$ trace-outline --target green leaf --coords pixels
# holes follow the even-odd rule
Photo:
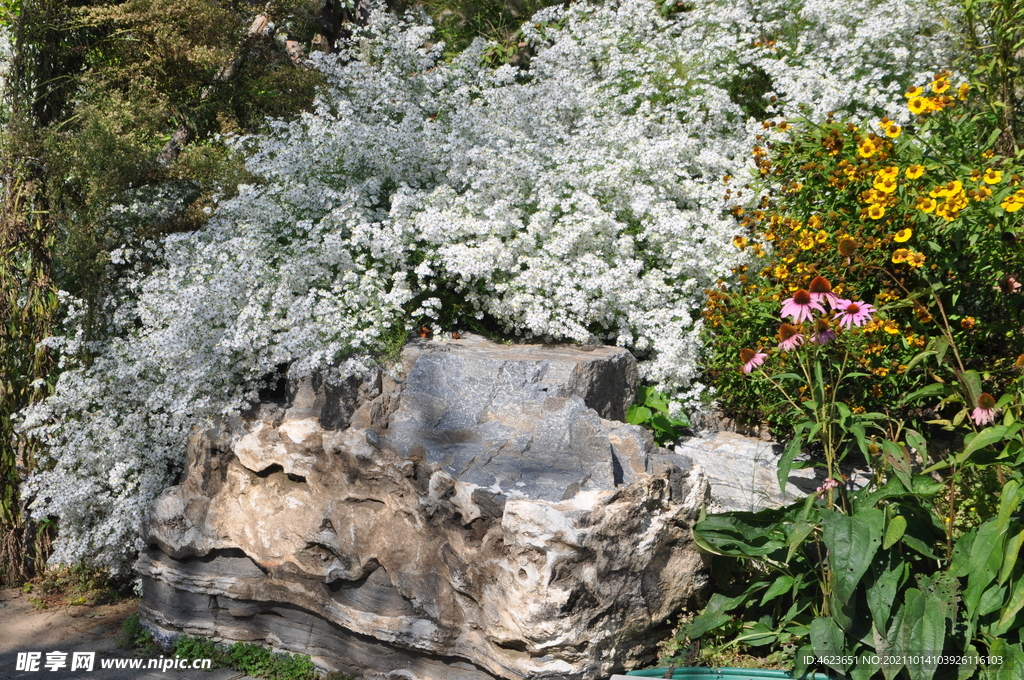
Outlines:
[[[921,352],[911,359],[906,368],[905,373],[908,373],[919,363],[930,356],[934,356],[938,353],[934,350],[927,349]],[[902,399],[901,403],[905,403],[909,398]]]
[[[716,592],[712,597],[708,604],[702,612],[683,628],[683,633],[692,639],[697,639],[709,631],[718,628],[731,620],[732,616],[727,613],[742,603],[746,598],[745,594],[732,598],[728,598]]]
[[[794,555],[808,535],[815,529],[814,525],[808,522],[798,522],[794,524],[790,530],[787,544],[788,548],[786,559],[787,564],[791,561]]]
[[[810,624],[810,635],[814,656],[839,657],[844,656],[845,649],[843,632],[830,617],[817,617]],[[845,664],[827,664],[832,668],[840,673],[845,673],[849,666]]]
[[[898,515],[891,519],[885,531],[882,545],[883,549],[889,549],[903,537],[907,526],[907,521],[905,517]]]
[[[1002,556],[1006,527],[1000,527],[996,518],[984,523],[978,530],[972,546],[968,570],[968,585],[964,592],[963,599],[968,619],[969,631],[968,640],[972,636],[975,624],[979,615],[982,596],[988,589],[995,579]],[[994,553],[998,557],[993,560]]]
[[[1017,613],[1024,607],[1024,578],[1020,578],[1014,584],[1010,594],[1009,599],[1002,608],[1000,618],[989,632],[993,635],[998,636],[1005,635],[1012,628],[1016,618]]]
[[[866,597],[868,606],[874,626],[877,631],[883,631],[887,628],[891,611],[899,585],[906,567],[906,563],[893,554],[887,554],[885,567],[876,560],[871,564],[872,576],[872,581],[866,590]]]
[[[975,407],[982,392],[982,383],[981,378],[977,371],[973,370],[966,370],[962,375],[964,383],[969,395],[969,407]]]
[[[628,410],[626,419],[628,424],[640,425],[649,421],[652,414],[651,410],[643,406],[632,405]]]
[[[797,432],[789,443],[786,448],[778,463],[777,477],[780,485],[780,488],[785,498],[789,475],[792,468],[794,459],[800,452],[804,441],[802,432]]]
[[[767,590],[761,600],[760,604],[762,605],[780,595],[782,595],[790,591],[795,581],[794,577],[787,575],[782,575],[777,578]]]
[[[1006,426],[999,425],[989,427],[975,434],[969,435],[965,438],[965,449],[955,457],[955,463],[959,465],[963,464],[971,454],[979,450],[1002,440],[1008,429]]]
[[[853,600],[857,585],[869,567],[880,545],[885,521],[884,513],[875,507],[857,511],[851,516],[834,510],[821,513],[824,526],[823,541],[829,550],[829,562],[833,572],[832,595],[841,608],[847,607]],[[832,616],[841,615],[839,611],[834,611]]]
[[[908,394],[900,400],[899,405],[913,403],[923,398],[944,395],[949,393],[949,386],[939,383],[933,383],[914,391]]]
[[[909,611],[918,615],[905,617],[903,623],[907,634],[902,637],[905,653],[912,656],[906,667],[911,680],[931,680],[938,666],[938,658],[943,651],[946,632],[946,620],[944,604],[937,596],[923,593],[919,589],[911,588],[906,591],[905,598]]]
[[[887,461],[888,461],[897,477],[905,486],[908,490],[912,490],[911,471],[911,464],[909,454],[906,450],[890,440],[882,440],[882,447]]]
[[[921,434],[915,430],[907,429],[905,434],[908,445],[922,454],[922,457],[927,458],[927,442]]]
[[[997,582],[1001,585],[1005,583],[1009,578],[1016,566],[1019,553],[1021,547],[1024,542],[1024,529],[1018,532],[1009,536],[1005,543],[1004,554],[1001,567],[998,575]]]

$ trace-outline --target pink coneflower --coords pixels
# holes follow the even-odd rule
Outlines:
[[[779,341],[778,348],[783,351],[791,351],[803,344],[804,338],[798,328],[786,323],[782,323],[778,332]]]
[[[828,301],[831,308],[835,309],[836,304],[839,300],[838,296],[834,294],[830,283],[826,278],[819,275],[812,279],[809,285],[808,290],[811,300],[820,304],[824,301]]]
[[[831,327],[829,323],[826,319],[820,318],[815,321],[814,332],[811,338],[811,341],[824,346],[837,337],[836,333]]]
[[[996,401],[993,396],[987,393],[983,393],[978,397],[977,406],[971,413],[971,417],[975,424],[980,426],[994,422],[996,413]]]
[[[812,318],[812,309],[816,309],[824,314],[825,310],[820,303],[813,299],[811,295],[807,290],[799,289],[794,293],[793,297],[785,300],[782,305],[781,314],[784,317],[789,316],[794,323],[798,323]]]
[[[756,368],[763,364],[767,357],[767,353],[757,352],[753,350],[744,348],[740,352],[740,357],[743,364],[742,370],[745,374],[749,374]]]
[[[822,498],[827,492],[840,486],[840,482],[833,478],[827,478],[816,490],[818,497]]]
[[[835,309],[841,310],[835,319],[844,327],[849,329],[851,325],[860,327],[871,320],[872,314],[876,312],[875,306],[865,302],[845,300],[840,299],[835,304]]]

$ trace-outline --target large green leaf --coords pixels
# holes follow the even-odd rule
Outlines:
[[[882,547],[887,550],[898,542],[903,536],[907,527],[907,519],[901,515],[897,515],[889,521],[885,531]]]
[[[908,490],[912,489],[911,472],[911,463],[909,454],[904,448],[889,440],[883,440],[882,447],[887,461],[898,478],[905,486]]]
[[[810,637],[813,650],[815,656],[833,657],[831,660],[841,661],[841,657],[846,656],[845,639],[844,633],[836,624],[831,617],[817,617],[810,624]],[[850,664],[835,663],[828,666],[841,673],[845,673]]]
[[[901,581],[906,568],[907,563],[896,555],[888,553],[884,563],[878,560],[873,561],[871,567],[871,583],[866,590],[866,598],[876,631],[885,631],[888,625],[892,607]]]
[[[968,619],[968,638],[972,637],[979,610],[982,597],[996,578],[998,570],[1001,564],[1005,537],[1005,527],[1000,527],[996,518],[986,522],[979,528],[972,547],[967,569],[968,585],[964,592],[963,600]]]
[[[999,584],[1005,583],[1008,579],[1016,566],[1020,549],[1024,541],[1024,528],[1016,533],[1008,532],[1008,537],[1005,543],[1003,559],[997,580]]]
[[[973,435],[969,435],[965,440],[965,449],[955,457],[955,462],[958,466],[962,464],[975,452],[1000,441],[1002,441],[1007,432],[1008,427],[1001,425],[986,428]]]
[[[835,510],[822,512],[822,520],[824,525],[823,540],[829,551],[829,560],[833,575],[832,590],[836,597],[843,601],[852,599],[857,585],[870,565],[875,554],[880,546],[885,518],[883,512],[875,507],[856,511],[853,515],[847,515]]]
[[[1024,606],[1024,578],[1020,578],[1014,584],[1010,594],[1009,599],[1002,608],[1001,614],[999,619],[989,631],[993,636],[1001,636],[1006,634],[1011,628],[1016,620],[1017,614]]]
[[[905,657],[909,662],[906,666],[910,680],[931,680],[938,666],[936,657],[943,651],[946,619],[943,605],[935,596],[928,596],[917,588],[908,588],[904,594],[904,612],[898,638],[899,649],[893,652]]]

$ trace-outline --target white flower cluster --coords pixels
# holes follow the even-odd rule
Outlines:
[[[442,46],[424,47],[432,29],[377,12],[358,46],[339,57],[319,57],[329,83],[315,110],[290,123],[276,122],[267,135],[237,140],[250,151],[249,170],[266,180],[221,203],[207,226],[195,233],[171,235],[160,245],[163,265],[130,281],[112,315],[121,331],[86,365],[66,366],[53,397],[25,414],[25,427],[48,440],[51,459],[26,485],[35,514],[61,517],[55,562],[86,560],[118,571],[129,563],[137,547],[136,528],[151,499],[179,475],[189,430],[254,399],[262,376],[287,362],[292,373],[335,367],[340,375],[360,370],[366,353],[415,314],[435,319],[457,298],[471,316],[489,315],[521,336],[610,341],[640,355],[643,377],[695,404],[704,389],[697,382],[702,291],[738,263],[731,208],[747,199],[748,157],[757,126],[736,102],[736,83],[757,69],[770,76],[779,115],[805,103],[814,116],[828,109],[897,111],[905,84],[943,65],[947,48],[931,0],[769,0],[744,6],[729,0],[707,0],[666,20],[650,0],[621,0],[543,10],[523,29],[535,53],[527,70],[482,67],[482,40],[448,64],[440,59]],[[728,199],[721,179],[734,174]]]

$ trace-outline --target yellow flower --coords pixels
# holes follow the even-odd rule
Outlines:
[[[979,201],[984,200],[992,196],[992,190],[985,186],[980,186],[975,192],[974,199]]]
[[[869,139],[864,139],[858,147],[858,155],[863,158],[869,158],[874,155],[877,151],[875,144]]]
[[[918,196],[917,200],[916,207],[926,213],[932,213],[936,208],[936,202],[933,198],[925,196]]]
[[[739,236],[738,235],[733,237],[733,245],[738,248],[743,249],[747,246],[748,241],[747,237]]]
[[[815,236],[815,242],[822,243],[828,240],[829,234],[824,230],[818,230]]]
[[[908,102],[908,108],[910,112],[916,115],[921,115],[929,108],[928,103],[925,98],[918,96],[914,96]]]
[[[812,215],[808,220],[808,226],[811,230],[820,228],[822,221],[821,217],[817,215]]]
[[[894,139],[899,137],[901,133],[901,127],[896,124],[891,124],[885,128],[885,134],[890,138]]]
[[[788,267],[784,264],[774,267],[774,273],[777,279],[784,279],[788,277],[790,273]]]
[[[906,169],[905,173],[908,179],[918,179],[924,174],[925,170],[924,166],[920,165],[911,165]]]
[[[1002,171],[997,170],[990,168],[985,171],[985,172],[982,178],[985,183],[990,184],[996,184],[1000,182],[1002,178]]]
[[[887,333],[893,335],[900,333],[900,329],[896,322],[891,320],[886,320],[883,326],[883,330]]]
[[[868,208],[867,215],[868,217],[875,220],[880,219],[885,215],[885,209],[882,205],[878,204],[873,204]]]
[[[966,83],[963,83],[959,85],[957,93],[957,98],[961,100],[965,99],[970,89],[970,85]]]
[[[878,179],[873,185],[874,189],[887,194],[895,192],[897,188],[897,184],[895,180],[889,179]]]
[[[1018,201],[1016,194],[1014,194],[1007,197],[1000,205],[1006,212],[1015,212],[1023,207],[1024,207],[1024,202]]]
[[[951,85],[950,81],[944,77],[935,80],[931,83],[931,87],[932,91],[936,94],[941,94],[947,91]]]
[[[919,252],[912,252],[909,256],[908,254],[906,261],[911,267],[916,268],[923,266],[926,260],[926,256]]]
[[[895,234],[894,239],[897,242],[902,243],[908,241],[911,237],[913,232],[911,228],[905,228],[900,230]]]
[[[905,248],[899,248],[892,254],[891,261],[897,264],[905,262],[911,253],[911,251]]]
[[[799,247],[803,250],[808,250],[814,247],[815,243],[814,238],[811,233],[803,230],[800,234],[798,242]]]
[[[899,171],[898,166],[890,166],[879,170],[876,174],[876,178],[880,180],[894,180],[898,177]]]
[[[905,97],[909,99],[919,97],[923,94],[923,88],[918,86],[914,86],[909,88],[907,92],[905,93]]]

